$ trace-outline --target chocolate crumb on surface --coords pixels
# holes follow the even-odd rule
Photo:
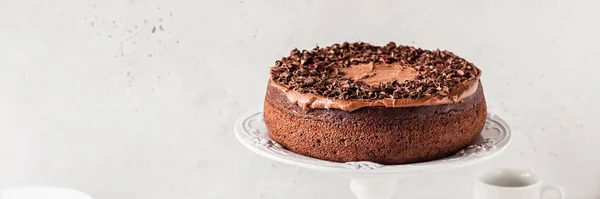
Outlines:
[[[447,96],[456,85],[476,78],[481,71],[471,63],[449,51],[427,50],[410,46],[396,45],[393,41],[384,46],[377,46],[362,42],[349,43],[345,42],[341,44],[335,44],[323,48],[317,47],[311,50],[303,50],[293,49],[288,56],[276,61],[271,70],[271,78],[277,83],[289,89],[304,93],[309,93],[339,99],[359,99],[363,100],[417,98],[425,96]],[[339,69],[359,64],[397,64],[415,69],[419,73],[416,79],[402,82],[394,81],[372,85],[366,84],[359,79],[347,78],[342,78]],[[377,75],[375,72],[371,74],[365,74],[365,77]]]

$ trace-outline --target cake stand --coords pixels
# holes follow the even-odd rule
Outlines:
[[[511,132],[509,127],[501,118],[496,115],[489,113],[481,136],[471,145],[452,156],[427,162],[397,165],[384,165],[366,161],[341,163],[317,159],[297,154],[286,149],[271,139],[263,119],[263,113],[261,109],[256,109],[245,114],[236,121],[234,131],[237,138],[248,149],[266,158],[285,164],[346,177],[351,179],[350,190],[360,199],[390,199],[397,189],[397,179],[421,172],[428,172],[462,167],[482,162],[499,154],[509,145],[511,138]]]

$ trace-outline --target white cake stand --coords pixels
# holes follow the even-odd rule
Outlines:
[[[384,165],[366,161],[341,163],[322,160],[300,155],[287,150],[271,139],[264,123],[262,110],[258,109],[246,113],[237,120],[234,127],[236,137],[245,147],[262,156],[275,161],[295,166],[338,175],[351,178],[350,189],[359,199],[390,199],[397,189],[397,180],[402,177],[421,172],[428,172],[438,170],[457,168],[478,163],[491,158],[502,152],[509,145],[511,138],[510,128],[501,118],[493,114],[489,113],[482,135],[475,143],[450,157],[421,163],[397,165]]]

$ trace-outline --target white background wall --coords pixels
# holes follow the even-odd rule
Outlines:
[[[360,40],[380,44],[390,41],[427,48],[441,48],[451,50],[473,62],[483,70],[483,82],[490,110],[504,117],[513,126],[515,139],[507,152],[493,161],[452,172],[441,172],[421,175],[401,181],[396,198],[469,198],[472,178],[477,172],[491,168],[509,166],[535,169],[547,182],[563,184],[571,199],[600,198],[600,128],[598,124],[600,109],[599,57],[600,51],[600,2],[591,0],[531,0],[359,1],[275,0],[179,1],[137,0],[83,1],[69,0],[44,1],[22,0],[0,0],[0,183],[0,187],[35,184],[69,186],[88,192],[100,199],[127,198],[135,199],[258,198],[351,198],[346,180],[272,162],[247,151],[233,138],[232,125],[237,117],[250,108],[261,106],[270,66],[293,47],[306,48],[338,42]]]

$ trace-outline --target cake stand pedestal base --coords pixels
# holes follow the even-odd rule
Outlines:
[[[351,179],[350,188],[351,190],[358,199],[389,199],[393,196],[397,189],[397,179],[393,178],[369,179],[364,179],[357,178]]]
[[[264,123],[262,110],[258,109],[249,112],[240,117],[235,124],[234,129],[237,139],[248,149],[266,158],[282,163],[303,168],[351,178],[350,189],[358,199],[390,199],[398,189],[398,179],[419,173],[458,168],[479,163],[500,154],[509,145],[511,138],[510,128],[501,118],[489,112],[485,126],[479,139],[469,146],[452,156],[432,161],[418,163],[398,165],[384,165],[367,161],[339,163],[317,159],[297,154],[286,149],[271,139]]]

